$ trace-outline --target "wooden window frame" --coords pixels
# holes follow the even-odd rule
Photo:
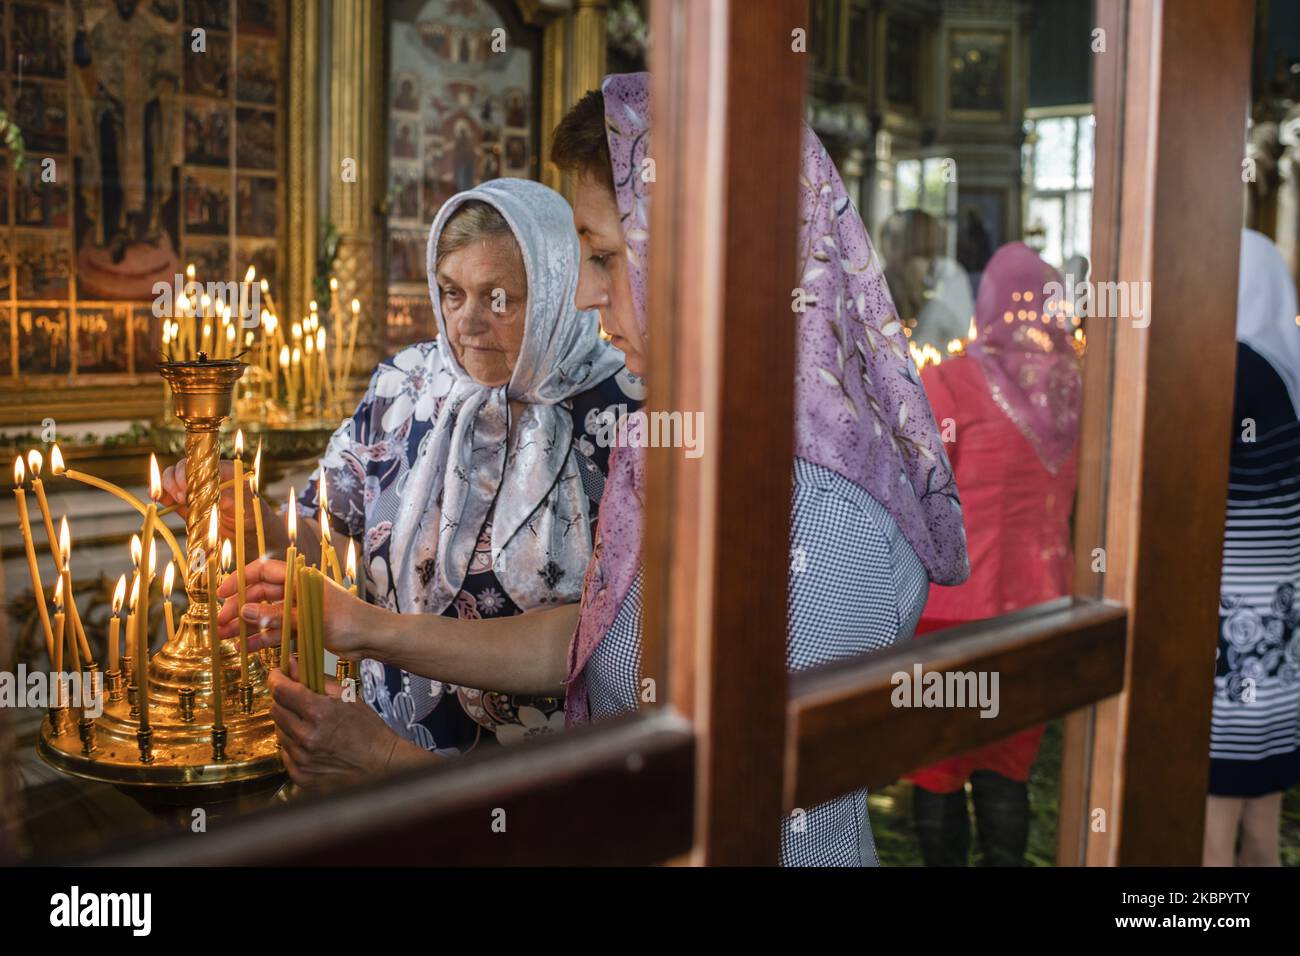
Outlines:
[[[950,630],[929,640],[787,677],[784,666],[791,430],[769,425],[793,420],[793,324],[786,310],[794,278],[795,190],[773,190],[772,182],[795,181],[805,62],[791,51],[791,30],[807,24],[806,1],[652,0],[656,182],[650,291],[652,408],[704,411],[711,443],[702,459],[652,452],[648,483],[643,674],[654,681],[658,703],[628,717],[509,752],[477,757],[231,823],[204,841],[165,840],[103,862],[333,863],[652,862],[682,856],[703,864],[776,863],[779,814],[869,784],[1066,713],[1059,863],[1196,865],[1200,861],[1212,674],[1234,370],[1236,266],[1241,223],[1239,172],[1248,91],[1252,2],[1244,0],[1096,0],[1108,51],[1094,57],[1097,116],[1093,243],[1095,278],[1150,282],[1150,326],[1106,320],[1089,326],[1076,524],[1076,597]],[[893,708],[890,674],[918,663],[927,669],[999,671],[1003,720],[983,721],[971,710]],[[496,808],[508,809],[508,839],[488,827]],[[1094,573],[1092,541],[1106,552],[1106,573]]]

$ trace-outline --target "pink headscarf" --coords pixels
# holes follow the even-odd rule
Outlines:
[[[1078,432],[1081,383],[1079,364],[1072,344],[1072,329],[1060,297],[1065,288],[1059,273],[1022,242],[1002,246],[988,263],[983,274],[976,303],[977,336],[966,351],[982,368],[994,400],[1030,443],[1049,472],[1055,473],[1074,448]]]
[[[802,309],[797,315],[795,455],[838,473],[866,490],[889,511],[936,583],[958,584],[970,574],[961,512],[952,473],[869,238],[829,156],[811,129],[803,126],[800,254]],[[579,626],[569,652],[568,722],[580,722],[589,717],[584,666],[613,622],[640,568],[644,493],[644,452],[639,446],[614,448],[602,501],[595,548],[585,581]],[[648,266],[648,185],[640,174],[651,128],[648,73],[607,76],[603,85],[607,135],[637,317],[645,331]]]

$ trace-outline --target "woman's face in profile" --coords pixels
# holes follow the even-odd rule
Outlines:
[[[590,176],[581,176],[576,187],[574,205],[574,222],[580,238],[582,260],[575,304],[579,310],[599,310],[602,328],[611,336],[612,344],[624,353],[628,370],[635,375],[644,376],[647,362],[646,343],[637,318],[632,292],[624,240],[616,201],[610,190]]]
[[[445,256],[438,262],[436,277],[449,339],[456,358],[469,375],[480,384],[496,388],[509,382],[521,348],[527,312],[527,277],[521,254],[513,237],[502,236],[492,240],[476,242]]]

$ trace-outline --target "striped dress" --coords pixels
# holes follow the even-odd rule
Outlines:
[[[1300,426],[1283,381],[1267,360],[1245,344],[1239,344],[1234,428],[1228,495],[1212,725],[1210,794],[1227,797],[1254,797],[1287,789],[1300,781],[1300,605],[1295,591],[1300,583]]]

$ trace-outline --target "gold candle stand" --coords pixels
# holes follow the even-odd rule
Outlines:
[[[127,694],[105,695],[103,714],[88,725],[80,708],[72,708],[56,728],[45,718],[37,752],[55,768],[79,777],[130,787],[161,788],[213,787],[249,783],[284,773],[269,709],[271,701],[262,656],[249,655],[250,708],[244,709],[238,695],[240,664],[237,638],[221,641],[219,657],[224,677],[224,726],[213,728],[212,667],[204,557],[209,516],[219,497],[219,429],[231,410],[233,388],[247,366],[237,360],[211,360],[201,353],[197,361],[163,363],[158,369],[169,387],[175,416],[184,424],[188,514],[186,526],[187,569],[183,569],[189,605],[172,638],[149,660],[149,735],[141,741],[139,722]],[[149,762],[142,761],[142,745],[147,748]]]

